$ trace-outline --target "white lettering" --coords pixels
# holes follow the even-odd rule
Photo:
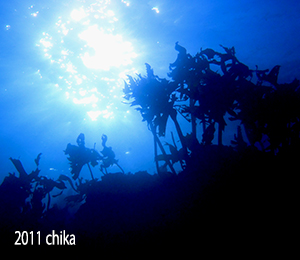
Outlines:
[[[55,230],[52,230],[52,234],[48,234],[46,237],[46,244],[49,245],[75,245],[75,235],[73,234],[66,234],[65,230],[61,231],[60,232],[59,234],[55,233]]]

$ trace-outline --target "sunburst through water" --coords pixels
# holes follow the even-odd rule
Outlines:
[[[134,47],[129,38],[125,38],[116,28],[116,25],[119,21],[118,16],[112,8],[110,0],[77,1],[80,5],[74,8],[67,13],[58,17],[57,21],[45,31],[43,32],[37,45],[40,49],[41,53],[48,61],[56,72],[57,77],[53,79],[54,86],[60,89],[67,100],[71,100],[74,104],[85,106],[86,112],[88,116],[91,120],[96,120],[100,117],[105,119],[114,118],[122,99],[123,80],[127,74],[132,74],[137,72],[133,63],[138,54],[134,51]],[[129,7],[129,2],[122,1],[125,6]],[[123,117],[127,116],[128,112],[124,110]]]

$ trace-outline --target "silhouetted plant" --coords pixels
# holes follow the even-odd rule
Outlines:
[[[107,168],[115,164],[119,167],[122,172],[125,173],[121,167],[118,163],[119,162],[115,159],[115,155],[111,147],[106,147],[107,136],[105,135],[102,136],[102,143],[103,149],[101,152],[103,156],[101,156],[95,149],[85,148],[85,139],[84,134],[81,133],[77,139],[77,146],[69,143],[65,151],[64,151],[66,155],[70,156],[67,158],[70,162],[71,172],[73,175],[72,179],[76,180],[79,176],[80,172],[82,168],[85,164],[87,165],[91,175],[92,180],[95,180],[91,169],[90,164],[94,167],[98,165],[98,161],[102,161],[102,164],[100,165],[100,169],[103,174],[107,173]],[[105,171],[104,173],[103,168]]]
[[[157,136],[165,136],[167,122],[169,117],[173,120],[180,140],[182,145],[183,154],[187,155],[187,150],[181,129],[176,117],[178,112],[174,108],[174,103],[177,99],[174,93],[176,86],[165,79],[162,79],[157,76],[155,76],[149,64],[146,63],[147,77],[143,77],[139,74],[137,80],[128,75],[129,83],[128,85],[125,81],[125,87],[123,90],[125,95],[124,98],[132,101],[130,102],[131,106],[139,106],[135,109],[140,112],[143,118],[143,121],[147,122],[148,127],[151,131],[154,137],[155,158],[157,158],[157,143],[162,151],[162,156],[172,172],[176,173],[168,157],[162,144]],[[156,162],[157,171],[160,172],[157,160],[155,160]]]
[[[116,165],[117,165],[124,175],[124,173],[125,173],[121,166],[118,164],[118,160],[115,159],[115,154],[112,149],[112,147],[107,147],[106,144],[107,140],[107,136],[103,134],[102,139],[102,143],[103,149],[101,152],[103,155],[102,159],[101,157],[102,163],[100,166],[100,170],[101,170],[103,174],[107,174],[107,168],[115,164]],[[103,170],[104,168],[105,172]]]
[[[300,111],[299,104],[300,100],[299,81],[295,79],[292,83],[286,84],[278,84],[277,82],[278,70],[279,66],[275,66],[267,76],[265,81],[260,74],[258,84],[255,85],[251,82],[244,82],[240,85],[237,105],[238,113],[233,119],[239,119],[244,126],[249,142],[253,145],[258,142],[260,145],[262,150],[271,151],[276,154],[281,150],[289,149],[287,147],[295,147],[299,142],[299,130]],[[276,67],[276,75],[270,75],[270,74]],[[262,85],[266,81],[272,85]],[[258,70],[257,73],[262,74]]]
[[[0,196],[4,195],[6,202],[9,206],[9,210],[11,214],[17,215],[21,214],[23,216],[30,216],[35,220],[40,218],[49,211],[51,199],[50,192],[55,188],[62,190],[57,194],[51,197],[56,197],[62,194],[63,190],[67,188],[66,187],[63,181],[59,179],[55,181],[44,176],[39,176],[40,170],[38,169],[39,163],[41,156],[41,152],[34,161],[38,167],[28,175],[19,159],[9,158],[15,167],[19,174],[19,178],[14,174],[9,174],[4,180],[0,187]],[[47,196],[48,194],[47,206],[43,203],[43,199]]]
[[[199,226],[198,231],[203,232],[203,226],[199,225],[199,220],[205,224],[208,219],[212,219],[210,227],[215,225],[220,212],[230,209],[232,213],[220,224],[229,222],[232,227],[230,220],[241,211],[240,204],[245,204],[244,210],[248,211],[254,205],[255,209],[263,209],[265,202],[279,187],[282,195],[287,194],[284,202],[295,196],[291,196],[290,178],[296,166],[300,139],[300,82],[296,79],[290,84],[281,84],[277,82],[280,66],[276,65],[272,70],[252,70],[235,58],[235,49],[223,47],[225,54],[209,49],[202,50],[194,56],[187,54],[186,49],[176,43],[175,49],[179,52],[177,60],[170,66],[172,80],[162,79],[154,75],[150,66],[146,64],[147,76],[135,79],[129,76],[124,89],[125,97],[142,115],[153,135],[155,147],[155,160],[158,173],[162,173],[162,168],[169,168],[174,174],[165,178],[143,172],[125,174],[115,158],[112,148],[106,145],[107,135],[102,136],[103,150],[99,153],[94,149],[86,148],[84,135],[80,134],[77,139],[77,145],[68,144],[65,154],[69,155],[69,159],[74,182],[68,176],[61,174],[56,181],[40,175],[39,165],[41,153],[34,159],[37,168],[28,175],[19,159],[10,158],[19,175],[9,173],[0,186],[0,230],[4,237],[8,238],[17,230],[74,230],[78,244],[93,242],[96,246],[107,241],[122,244],[130,240],[129,245],[136,241],[144,244],[153,238],[153,229],[159,242],[166,241],[166,230],[175,230],[170,236],[180,231]],[[239,120],[241,124],[237,126],[237,132],[231,142],[233,146],[220,148],[212,145],[216,126],[218,126],[218,143],[222,146],[222,134],[226,125],[225,118],[229,115],[229,120]],[[64,209],[50,208],[50,194],[57,189],[61,190],[54,197],[61,195],[68,182],[77,195],[66,196],[67,205]],[[165,143],[171,153],[167,154],[159,138],[165,135],[169,117],[174,122],[182,147],[178,149],[172,131],[171,134],[173,143]],[[184,136],[177,120],[178,112],[190,122],[192,131]],[[100,181],[94,179],[90,165],[95,166],[99,164],[103,175]],[[79,176],[82,168],[86,163],[93,179],[85,180]],[[83,202],[87,198],[85,202],[71,218],[67,208],[73,204]],[[107,174],[107,169],[115,163],[123,173]],[[184,170],[176,177],[173,166],[178,161]],[[200,143],[197,138],[197,124],[202,124],[202,139]],[[274,209],[278,208],[278,200],[276,195],[273,203]],[[286,179],[282,178],[282,174],[272,174],[276,172],[287,172]],[[242,124],[251,147],[244,139]],[[173,239],[181,242],[182,233]],[[268,154],[256,150],[259,142],[260,149]],[[158,161],[166,162],[160,168]],[[163,153],[158,155],[157,145]],[[211,235],[211,228],[208,229],[206,235]],[[48,204],[43,202],[48,194]],[[219,224],[214,231],[219,231]]]
[[[94,179],[89,163],[94,167],[98,164],[97,160],[101,160],[102,158],[98,152],[94,149],[90,149],[85,147],[85,139],[84,134],[81,133],[78,137],[76,141],[78,146],[74,145],[68,144],[66,150],[64,151],[66,155],[69,155],[68,160],[70,161],[71,173],[74,176],[72,177],[75,181],[77,179],[83,166],[84,166],[86,163],[88,167],[91,174],[92,179]]]
[[[224,117],[226,113],[234,113],[235,105],[235,84],[234,82],[236,77],[241,77],[241,73],[237,71],[237,68],[244,68],[243,64],[239,63],[235,56],[234,48],[229,48],[222,47],[226,50],[225,54],[218,53],[211,49],[202,50],[194,56],[187,54],[186,49],[176,43],[175,48],[179,53],[176,61],[169,66],[171,71],[168,75],[173,79],[175,84],[178,86],[177,90],[180,94],[180,101],[184,101],[189,100],[189,105],[177,105],[177,109],[186,119],[189,118],[192,125],[192,136],[196,140],[196,118],[198,118],[203,125],[203,133],[207,132],[206,125],[211,126],[209,130],[210,135],[215,122],[219,124],[218,131],[218,144],[222,146],[222,131],[224,131],[226,124]],[[223,75],[211,70],[210,64],[220,65]],[[243,76],[249,76],[243,70]],[[207,143],[204,139],[201,143]]]
[[[222,146],[222,134],[226,125],[225,116],[230,115],[229,120],[240,120],[244,127],[250,145],[254,146],[257,142],[261,144],[262,150],[276,152],[292,145],[299,144],[300,116],[299,105],[300,101],[299,90],[299,81],[296,80],[289,84],[278,84],[277,82],[280,66],[276,65],[272,70],[252,70],[236,58],[235,47],[229,48],[220,45],[226,53],[221,53],[208,48],[200,51],[194,56],[188,54],[185,48],[181,46],[177,42],[174,49],[179,52],[176,61],[170,65],[170,73],[168,74],[172,81],[159,78],[153,74],[151,67],[147,64],[147,77],[138,76],[138,80],[128,76],[129,84],[125,83],[124,93],[127,100],[131,100],[131,106],[138,106],[137,110],[141,112],[144,121],[146,121],[155,138],[155,155],[156,161],[165,159],[167,165],[171,165],[178,154],[174,146],[169,146],[172,150],[168,156],[162,147],[161,149],[163,154],[158,157],[156,143],[160,143],[156,135],[156,127],[160,137],[165,135],[167,121],[169,116],[174,121],[184,152],[179,154],[187,161],[190,153],[198,145],[188,147],[195,147],[188,150],[186,142],[189,137],[189,143],[198,143],[197,136],[197,119],[202,125],[202,145],[211,145],[214,138],[215,123],[218,123],[218,145]],[[191,125],[191,134],[184,137],[176,117],[178,111]],[[239,127],[237,139],[233,144],[241,143],[241,130]],[[253,83],[254,72],[257,78],[257,82]],[[214,69],[219,66],[219,70]]]
[[[277,81],[280,66],[276,65],[267,75],[268,70],[251,70],[236,58],[234,47],[230,48],[221,46],[225,51],[225,53],[220,53],[210,49],[202,50],[193,57],[181,46],[176,43],[175,48],[179,53],[176,61],[170,65],[170,71],[169,75],[179,87],[176,91],[180,93],[180,99],[183,101],[190,100],[189,105],[176,105],[178,110],[188,119],[188,115],[192,124],[192,135],[195,128],[195,120],[193,116],[201,120],[203,124],[203,144],[210,144],[212,140],[214,122],[219,123],[218,134],[218,144],[222,144],[222,131],[224,131],[226,124],[224,117],[227,112],[231,116],[230,120],[235,120],[239,119],[245,128],[247,136],[252,146],[257,142],[261,143],[262,150],[266,148],[262,143],[262,138],[267,139],[270,144],[268,149],[274,151],[280,147],[286,146],[292,142],[298,142],[299,136],[298,137],[299,107],[299,81],[297,80],[289,84],[278,84]],[[220,66],[223,75],[211,70],[210,64]],[[255,71],[258,80],[256,84],[252,83],[252,78]],[[266,82],[272,85],[265,85]]]

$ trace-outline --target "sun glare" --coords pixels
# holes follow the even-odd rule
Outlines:
[[[42,50],[44,58],[49,60],[53,70],[52,75],[57,75],[54,84],[55,88],[62,90],[67,100],[72,100],[74,104],[84,106],[90,119],[95,120],[100,117],[105,119],[114,118],[114,110],[119,108],[113,103],[121,101],[123,82],[120,77],[137,70],[133,67],[133,60],[138,56],[135,52],[132,43],[120,32],[116,29],[116,24],[119,20],[110,0],[76,0],[82,5],[76,7],[63,15],[59,16],[52,28],[44,32],[42,37],[37,44]],[[130,2],[121,0],[128,7]],[[32,14],[32,16],[37,16],[38,12]]]
[[[74,9],[71,13],[70,15],[72,19],[78,22],[79,21],[88,16],[84,10],[85,9],[82,8],[78,9]]]
[[[121,35],[106,34],[103,30],[99,29],[97,24],[90,27],[79,35],[79,38],[85,41],[88,47],[92,48],[94,52],[94,55],[90,55],[89,52],[85,52],[81,57],[83,62],[86,67],[93,69],[103,70],[107,71],[111,69],[111,67],[119,67],[122,65],[126,66],[132,63],[132,59],[134,59],[137,55],[133,52],[133,48],[130,42],[124,42]]]
[[[94,95],[96,94],[93,94],[89,97],[85,97],[80,99],[74,98],[73,101],[75,104],[86,104],[84,105],[96,103],[98,102],[98,98]]]

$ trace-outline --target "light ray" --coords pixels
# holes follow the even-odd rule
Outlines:
[[[121,32],[117,33],[115,25],[119,20],[115,11],[110,4],[111,0],[76,0],[82,4],[72,9],[66,14],[61,14],[57,19],[53,26],[52,30],[45,31],[37,44],[41,49],[44,57],[49,60],[53,70],[52,74],[56,75],[57,82],[53,82],[53,86],[59,86],[64,96],[68,102],[73,101],[74,104],[81,105],[86,107],[88,116],[93,120],[97,120],[97,118],[114,118],[114,112],[117,108],[111,105],[111,100],[123,99],[121,91],[123,82],[120,78],[135,70],[132,66],[133,62],[137,55],[131,42],[125,39]],[[129,6],[129,1],[122,1],[125,5]]]

